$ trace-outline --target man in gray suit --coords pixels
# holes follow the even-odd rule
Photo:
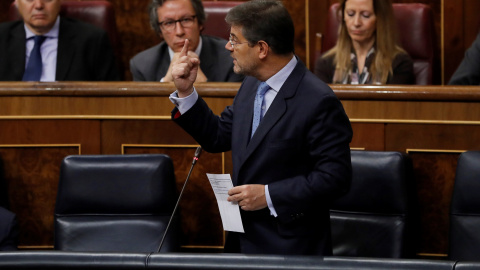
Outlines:
[[[243,80],[243,76],[234,73],[233,68],[233,63],[229,51],[224,48],[227,41],[220,38],[201,35],[205,18],[205,14],[201,0],[152,0],[149,9],[151,27],[165,40],[159,44],[142,52],[132,58],[130,62],[130,68],[134,81],[155,81],[172,82],[171,69],[171,63],[175,62],[187,38],[189,41],[188,53],[191,57],[200,58],[200,67],[197,77],[197,82],[215,81],[220,82],[239,82]]]

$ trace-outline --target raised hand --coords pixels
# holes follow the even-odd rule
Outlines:
[[[189,56],[188,51],[188,44],[189,42],[187,38],[181,51],[178,60],[174,64],[172,70],[172,77],[175,85],[178,91],[178,97],[185,97],[189,95],[193,92],[193,83],[195,82],[200,62],[198,57],[193,57]]]

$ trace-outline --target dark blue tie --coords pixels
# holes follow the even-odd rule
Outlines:
[[[45,41],[46,37],[44,36],[35,36],[34,39],[34,46],[31,52],[30,57],[23,76],[23,81],[40,81],[40,80],[42,73],[42,66],[43,68],[42,60],[41,51],[40,49],[43,42]]]
[[[252,125],[252,131],[251,136],[252,138],[261,120],[262,116],[262,107],[265,93],[270,89],[269,85],[265,82],[263,82],[258,86],[254,104],[254,115]]]

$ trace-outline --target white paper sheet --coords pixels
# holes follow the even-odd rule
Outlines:
[[[242,222],[239,208],[238,203],[228,202],[227,200],[228,196],[228,192],[233,186],[231,178],[229,174],[210,174],[206,173],[209,180],[215,195],[219,209],[221,217],[224,230],[228,231],[244,233],[243,223]]]

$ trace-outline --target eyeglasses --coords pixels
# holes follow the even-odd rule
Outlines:
[[[191,17],[187,17],[177,20],[170,20],[159,22],[158,25],[165,31],[173,31],[176,27],[177,22],[179,22],[183,28],[188,28],[192,26],[193,26],[196,16],[189,16]]]
[[[248,43],[248,41],[244,42],[234,42],[231,36],[229,39],[229,42],[233,49],[235,49],[235,45],[238,45]]]

